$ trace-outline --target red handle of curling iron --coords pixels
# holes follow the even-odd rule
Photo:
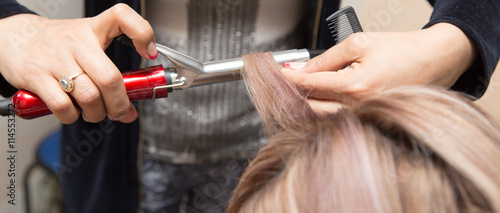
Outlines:
[[[153,90],[155,87],[168,85],[172,84],[170,79],[170,75],[166,75],[164,68],[160,65],[149,67],[143,69],[132,71],[128,71],[122,74],[128,97],[130,101],[135,101],[149,99],[153,98]],[[36,95],[28,91],[20,90],[11,99],[11,101],[15,114],[20,117],[26,119],[32,119],[47,115],[52,113],[41,99]],[[156,90],[155,98],[167,97],[169,90],[165,89]]]

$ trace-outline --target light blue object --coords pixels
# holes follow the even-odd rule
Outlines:
[[[53,171],[53,167],[51,166],[55,162],[59,162],[60,160],[60,146],[61,130],[60,132],[59,130],[52,133],[46,138],[41,143],[37,151],[37,156],[40,164],[41,164],[47,169],[53,172],[57,171]]]

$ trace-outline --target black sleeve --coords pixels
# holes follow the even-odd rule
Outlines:
[[[0,0],[0,18],[4,18],[13,15],[23,13],[30,13],[34,14],[34,12],[19,4],[14,0]],[[8,97],[14,94],[17,90],[17,89],[8,83],[0,73],[0,95],[5,96],[3,97]]]
[[[13,15],[23,13],[35,13],[21,5],[15,0],[0,0],[0,18],[2,18]]]
[[[471,40],[474,44],[478,54],[478,58],[473,64],[458,80],[452,87],[453,90],[464,92],[479,98],[483,95],[487,88],[491,77],[496,66],[500,55],[500,0],[428,0],[435,7],[429,22],[424,28],[427,28],[437,23],[444,22],[452,24],[460,28]]]

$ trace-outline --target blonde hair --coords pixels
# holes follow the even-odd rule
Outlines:
[[[248,88],[270,137],[269,141],[249,164],[231,198],[227,212],[465,212],[500,212],[500,134],[497,127],[470,101],[459,94],[438,88],[420,86],[402,87],[383,92],[379,96],[363,98],[355,103],[351,103],[335,114],[321,115],[315,114],[307,104],[304,94],[288,83],[281,74],[270,53],[244,55],[245,66],[244,73]]]

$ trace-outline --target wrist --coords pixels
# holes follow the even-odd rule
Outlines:
[[[434,58],[437,63],[432,65],[431,69],[450,75],[440,82],[439,81],[435,82],[442,85],[450,86],[453,85],[458,78],[470,67],[475,60],[477,56],[476,50],[473,43],[461,29],[454,25],[447,23],[438,23],[422,31],[425,35],[421,40],[427,48],[426,54],[428,54]]]

